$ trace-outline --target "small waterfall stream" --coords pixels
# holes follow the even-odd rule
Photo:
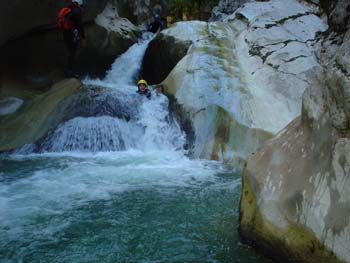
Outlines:
[[[0,157],[0,262],[247,262],[265,262],[239,243],[236,232],[240,191],[240,176],[218,162],[203,160],[189,160],[183,147],[186,141],[185,135],[168,110],[168,100],[166,96],[153,94],[150,100],[137,94],[135,85],[144,53],[152,37],[133,46],[115,61],[104,80],[84,79],[85,95],[78,98],[72,108],[76,108],[73,115],[63,122],[36,145],[32,147],[27,146],[16,154]]]
[[[41,152],[97,152],[134,150],[151,151],[158,150],[181,151],[185,142],[185,136],[174,119],[170,117],[168,109],[168,99],[163,95],[157,95],[153,92],[151,101],[148,99],[136,93],[136,83],[140,68],[141,62],[149,42],[153,39],[153,35],[146,35],[146,39],[139,43],[134,44],[129,50],[117,59],[103,80],[85,79],[84,84],[89,88],[100,87],[99,94],[107,94],[112,97],[113,103],[123,104],[123,108],[129,112],[133,112],[131,119],[127,120],[109,115],[103,109],[97,108],[92,117],[84,117],[78,116],[63,123],[44,140],[39,147]],[[90,103],[95,103],[93,98]]]

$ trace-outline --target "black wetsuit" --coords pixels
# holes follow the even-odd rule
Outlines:
[[[138,93],[141,95],[143,95],[147,97],[149,100],[151,97],[151,91],[148,89],[147,89],[143,92],[142,93],[139,89],[137,92]]]
[[[72,24],[73,25],[71,29],[67,29],[63,30],[63,36],[65,44],[68,50],[68,58],[66,71],[66,75],[72,75],[73,73],[73,67],[75,59],[80,42],[81,38],[83,39],[85,38],[85,34],[83,26],[82,17],[82,10],[78,5],[73,3],[68,7],[71,9],[71,13],[67,14],[67,18]]]
[[[155,33],[160,29],[161,31],[164,27],[163,23],[160,17],[156,17],[158,18],[154,18],[154,20],[148,25],[147,30],[150,32]]]

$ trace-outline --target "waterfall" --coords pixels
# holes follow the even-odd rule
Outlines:
[[[265,262],[240,245],[236,232],[239,214],[237,209],[239,202],[241,177],[232,173],[230,169],[215,161],[189,159],[184,153],[185,136],[169,111],[169,101],[165,95],[157,95],[152,91],[151,100],[136,93],[136,83],[143,55],[151,39],[136,44],[116,60],[105,79],[85,79],[83,88],[63,102],[57,110],[57,118],[52,120],[52,129],[34,145],[27,145],[13,154],[0,155],[0,262],[100,262],[170,262]]]
[[[146,128],[143,137],[142,144],[142,148],[146,150],[166,150],[170,149],[181,150],[185,142],[185,137],[176,121],[172,120],[169,115],[168,108],[168,99],[164,96],[155,96],[152,100],[146,101],[141,105],[140,112],[140,119],[138,123]]]
[[[86,78],[83,82],[88,89],[99,87],[98,94],[92,93],[89,99],[89,113],[91,116],[91,109],[96,111],[93,116],[85,117],[77,116],[61,124],[56,130],[51,132],[41,143],[39,152],[69,152],[73,151],[84,152],[92,152],[123,151],[133,149],[145,151],[153,151],[157,150],[172,151],[182,151],[185,141],[185,137],[179,126],[174,119],[170,116],[167,97],[163,95],[156,95],[152,90],[152,98],[148,99],[136,93],[137,88],[135,83],[140,70],[142,60],[149,43],[154,38],[148,34],[145,40],[135,44],[131,47],[115,61],[103,80],[99,80]],[[123,119],[112,115],[113,111],[104,110],[101,106],[101,98],[109,98],[108,104],[112,98],[113,104],[123,105],[123,111],[133,114],[129,120]]]
[[[110,70],[107,72],[106,77],[102,80],[86,78],[83,82],[86,85],[95,85],[100,86],[117,88],[121,86],[125,89],[125,86],[134,86],[141,68],[141,63],[147,48],[149,44],[153,39],[155,35],[147,32],[148,33],[144,33],[141,40],[130,47],[125,53],[118,57],[112,65]]]
[[[48,140],[43,143],[42,151],[47,152],[74,151],[86,151],[90,152],[109,151],[119,151],[135,147],[135,141],[133,137],[127,135],[136,135],[136,127],[132,130],[130,125],[125,121],[107,116],[100,117],[92,117],[86,118],[78,117],[68,121],[59,127]]]

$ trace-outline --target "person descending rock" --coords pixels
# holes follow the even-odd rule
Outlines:
[[[155,14],[153,17],[153,18],[152,22],[148,25],[147,30],[148,31],[153,33],[157,33],[159,29],[160,32],[163,28],[164,30],[164,25],[162,20],[160,16],[161,15]]]
[[[164,87],[161,85],[157,85],[155,88],[156,95],[159,96],[164,93]]]
[[[145,96],[149,99],[151,98],[151,92],[148,88],[148,84],[146,80],[142,79],[140,80],[139,80],[137,84],[138,88],[137,94],[138,92],[140,95],[144,95]]]
[[[83,17],[82,10],[83,0],[68,0],[68,7],[62,8],[58,15],[58,26],[59,30],[62,30],[64,42],[67,48],[68,52],[68,58],[67,65],[65,69],[65,73],[66,77],[75,77],[74,73],[73,68],[76,55],[79,47],[81,43],[81,41],[85,39],[85,34],[83,26],[82,15]]]

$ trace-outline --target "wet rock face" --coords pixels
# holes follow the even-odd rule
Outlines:
[[[23,0],[5,1],[0,1],[1,6],[0,15],[0,47],[9,40],[14,39],[34,31],[47,27],[51,28],[56,26],[57,14],[60,9],[65,6],[65,1],[53,1],[49,0],[41,1],[27,1]],[[96,0],[84,0],[84,17],[85,21],[91,21],[102,11],[106,4],[107,0],[98,1]]]
[[[12,77],[30,87],[36,89],[40,89],[49,87],[55,82],[64,78],[63,71],[67,64],[68,56],[68,52],[64,43],[62,34],[60,32],[51,31],[41,34],[36,34],[24,39],[14,41],[6,45],[0,49],[0,55],[2,59],[0,76]],[[85,42],[85,46],[79,49],[74,65],[75,71],[83,75],[87,74],[94,76],[102,77],[118,55],[124,52],[133,44],[132,31],[126,36],[117,32],[112,32],[101,26],[94,24],[85,26],[87,37]],[[4,82],[1,86],[8,85]]]
[[[50,87],[52,84],[63,78],[63,69],[66,67],[68,58],[68,51],[64,43],[63,34],[55,30],[50,30],[44,32],[33,34],[24,38],[13,41],[0,48],[0,54],[1,58],[0,71],[1,79],[12,78],[17,82],[21,82],[24,87],[30,87],[34,89],[41,89]],[[96,17],[96,23],[89,23],[84,26],[86,33],[86,39],[84,45],[78,49],[77,56],[74,65],[74,70],[81,75],[88,75],[102,78],[117,56],[123,53],[134,43],[136,27],[127,20],[119,17],[113,5],[108,4],[103,11]],[[3,82],[0,86],[6,89],[9,84]]]
[[[337,30],[337,34],[331,31],[321,43],[320,60],[324,62],[324,73],[318,78],[309,80],[310,84],[303,96],[302,115],[266,144],[253,156],[249,158],[244,173],[244,183],[241,202],[241,215],[240,232],[243,239],[261,249],[276,259],[286,262],[350,262],[350,252],[348,246],[350,242],[350,224],[348,211],[350,211],[350,161],[349,156],[350,134],[349,104],[350,98],[349,84],[350,79],[349,62],[350,51],[349,46],[349,32],[339,35],[340,31],[331,25],[331,30]],[[339,5],[347,6],[347,1],[332,1],[329,12],[330,16],[340,11]],[[338,13],[339,22],[329,21],[347,29],[346,20]],[[273,250],[264,244],[273,244]]]
[[[330,198],[332,191],[330,187],[332,178],[329,169],[332,158],[332,142],[324,139],[330,136],[331,130],[330,122],[325,122],[323,126],[319,126],[320,131],[318,135],[311,134],[306,130],[300,118],[298,118],[276,137],[263,146],[256,154],[250,157],[244,170],[244,185],[242,190],[240,226],[239,231],[243,241],[259,249],[264,253],[278,261],[289,262],[340,262],[334,254],[333,247],[324,246],[322,235],[333,235],[327,232],[324,219],[329,216]],[[339,212],[333,211],[333,219],[339,216]]]
[[[70,150],[85,150],[89,149],[95,152],[100,151],[125,150],[125,145],[121,136],[123,126],[118,125],[119,122],[127,123],[126,122],[138,120],[139,114],[139,109],[142,103],[142,99],[139,95],[131,96],[117,90],[112,90],[95,86],[90,86],[81,90],[61,103],[59,110],[59,114],[53,124],[43,137],[36,141],[31,151],[37,152]],[[87,137],[88,142],[84,144],[84,139],[79,138],[80,136]],[[109,135],[104,139],[105,134]]]
[[[118,10],[116,6],[108,2],[105,8],[96,18],[95,23],[87,26],[87,38],[84,46],[80,51],[77,57],[77,67],[82,75],[87,74],[101,78],[104,77],[105,73],[116,58],[118,56],[123,53],[133,44],[136,39],[137,28],[128,20],[119,16]]]
[[[44,136],[47,131],[57,122],[60,117],[60,106],[64,100],[77,92],[81,88],[81,83],[74,79],[67,79],[56,84],[47,92],[36,97],[31,101],[22,106],[20,110],[2,121],[0,128],[0,151],[8,151],[22,146],[26,144],[30,144],[35,142],[39,139]]]
[[[105,116],[116,117],[128,121],[133,118],[137,117],[138,108],[140,103],[134,103],[131,108],[129,102],[127,102],[131,99],[124,96],[126,95],[117,91],[110,91],[103,88],[94,87],[90,87],[83,90],[70,98],[65,102],[67,105],[62,115],[64,117],[61,122],[67,121],[76,117],[98,117]]]
[[[349,21],[350,1],[348,0],[338,0],[334,1],[326,0],[320,0],[320,6],[324,9],[327,14],[329,21],[328,20],[329,25],[333,28],[331,29],[338,32],[345,32],[349,27]]]
[[[156,84],[162,82],[176,65],[186,54],[191,44],[191,41],[181,41],[171,36],[168,36],[163,34],[159,34],[149,45],[144,57],[142,65],[142,71],[141,76],[147,80],[151,84]]]
[[[231,163],[239,163],[258,148],[263,142],[281,129],[300,114],[302,93],[311,85],[309,80],[321,75],[322,69],[315,56],[313,47],[317,32],[324,32],[327,28],[320,18],[313,13],[312,9],[291,0],[283,1],[269,1],[247,3],[233,14],[229,15],[221,22],[180,22],[161,33],[168,38],[172,37],[179,41],[191,41],[191,45],[186,55],[179,62],[163,82],[166,87],[166,91],[174,96],[190,118],[195,135],[194,156],[204,158],[212,158]],[[167,44],[158,49],[158,53],[165,53],[172,48]],[[154,70],[165,68],[168,59],[164,58]]]
[[[76,118],[94,118],[103,117],[116,118],[127,122],[136,120],[139,116],[139,108],[142,103],[142,97],[137,94],[129,95],[117,90],[114,91],[109,89],[93,86],[81,89],[82,85],[80,82],[74,79],[67,79],[56,84],[48,91],[36,97],[36,98],[22,106],[20,110],[4,119],[0,128],[0,151],[7,151],[17,149],[27,144],[33,144],[31,151],[41,151],[42,144],[47,144],[47,141],[59,125],[70,121]],[[0,114],[2,109],[1,106],[2,101],[0,99]]]

